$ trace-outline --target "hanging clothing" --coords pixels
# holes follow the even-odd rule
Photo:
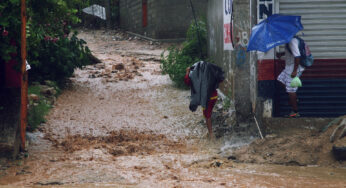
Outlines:
[[[218,96],[217,95],[216,89],[219,87],[219,83],[223,81],[224,79],[224,73],[221,68],[217,66],[214,64],[202,61],[196,63],[192,66],[190,70],[190,74],[188,76],[190,80],[191,92],[191,98],[190,105],[189,107],[191,111],[195,111],[199,105],[206,109],[208,108],[208,103],[212,95]]]

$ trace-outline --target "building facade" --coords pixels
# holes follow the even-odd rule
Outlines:
[[[313,66],[306,69],[302,76],[303,87],[298,90],[299,106],[300,115],[307,117],[332,117],[346,115],[346,0],[321,0],[317,1],[307,0],[265,0],[267,1],[258,0],[257,10],[258,22],[268,15],[276,13],[301,16],[301,20],[304,28],[300,35],[309,46],[315,59]],[[274,53],[284,49],[278,47],[263,56],[263,59],[258,59],[258,72],[259,94],[265,100],[268,105],[267,111],[269,112],[266,116],[279,117],[289,113],[290,107],[288,103],[287,95],[277,83],[275,80],[283,68],[284,62],[275,59]]]
[[[302,23],[304,28],[302,37],[310,47],[315,60],[314,65],[306,69],[302,77],[303,87],[298,90],[299,106],[301,115],[307,117],[334,117],[346,114],[346,1],[341,0],[238,0],[217,0],[208,2],[208,10],[209,56],[226,71],[227,77],[222,87],[222,92],[234,100],[239,122],[245,122],[255,114],[262,117],[279,117],[289,113],[290,108],[287,95],[276,80],[279,73],[283,70],[284,62],[279,60],[274,57],[275,52],[282,51],[284,47],[277,47],[266,53],[246,52],[247,47],[252,27],[269,16],[276,13],[302,16]],[[228,3],[232,5],[232,19],[230,32],[225,21],[229,19],[224,13],[229,11]],[[227,35],[232,38],[232,49],[227,48]]]

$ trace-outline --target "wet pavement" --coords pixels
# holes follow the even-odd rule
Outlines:
[[[67,89],[63,91],[47,118],[47,122],[41,130],[29,134],[29,158],[10,162],[6,168],[0,175],[0,185],[18,186],[79,187],[346,187],[346,169],[330,168],[325,168],[313,166],[307,167],[249,164],[237,163],[222,156],[223,151],[233,149],[229,146],[240,146],[244,139],[240,139],[239,143],[233,143],[227,138],[211,141],[206,138],[207,130],[200,110],[194,113],[190,112],[188,108],[189,100],[189,91],[176,89],[167,75],[161,75],[159,59],[160,55],[168,45],[153,43],[136,39],[115,31],[82,31],[79,36],[85,40],[95,56],[104,63],[89,66],[76,70]],[[244,140],[250,141],[255,138],[248,138]]]

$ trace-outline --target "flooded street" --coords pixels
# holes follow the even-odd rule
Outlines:
[[[221,154],[226,142],[224,138],[217,141],[211,141],[207,139],[207,130],[200,108],[193,114],[188,108],[190,91],[175,88],[167,75],[162,75],[160,69],[160,55],[168,45],[140,40],[115,31],[81,31],[79,37],[87,41],[88,45],[92,52],[102,63],[88,66],[82,69],[77,69],[68,86],[59,97],[54,107],[47,117],[47,121],[40,131],[29,134],[28,158],[11,162],[6,170],[0,174],[0,185],[17,186],[106,187],[292,187],[346,187],[346,169],[314,166],[282,166],[278,165],[238,163]]]

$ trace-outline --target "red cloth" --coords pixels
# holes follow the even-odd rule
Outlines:
[[[187,86],[191,86],[191,81],[188,74],[186,74],[184,78],[184,82]]]
[[[205,109],[203,109],[203,114],[205,117],[205,118],[209,119],[211,116],[214,105],[215,106],[217,99],[218,93],[217,95],[217,90],[215,89],[211,94],[211,96],[208,102],[207,108]],[[191,86],[191,81],[188,74],[186,74],[184,78],[184,83],[189,86]]]
[[[216,98],[211,99],[208,101],[208,105],[206,109],[203,109],[203,113],[204,117],[208,119],[211,118],[213,108],[215,105],[217,101],[217,92],[215,89],[216,93]]]

